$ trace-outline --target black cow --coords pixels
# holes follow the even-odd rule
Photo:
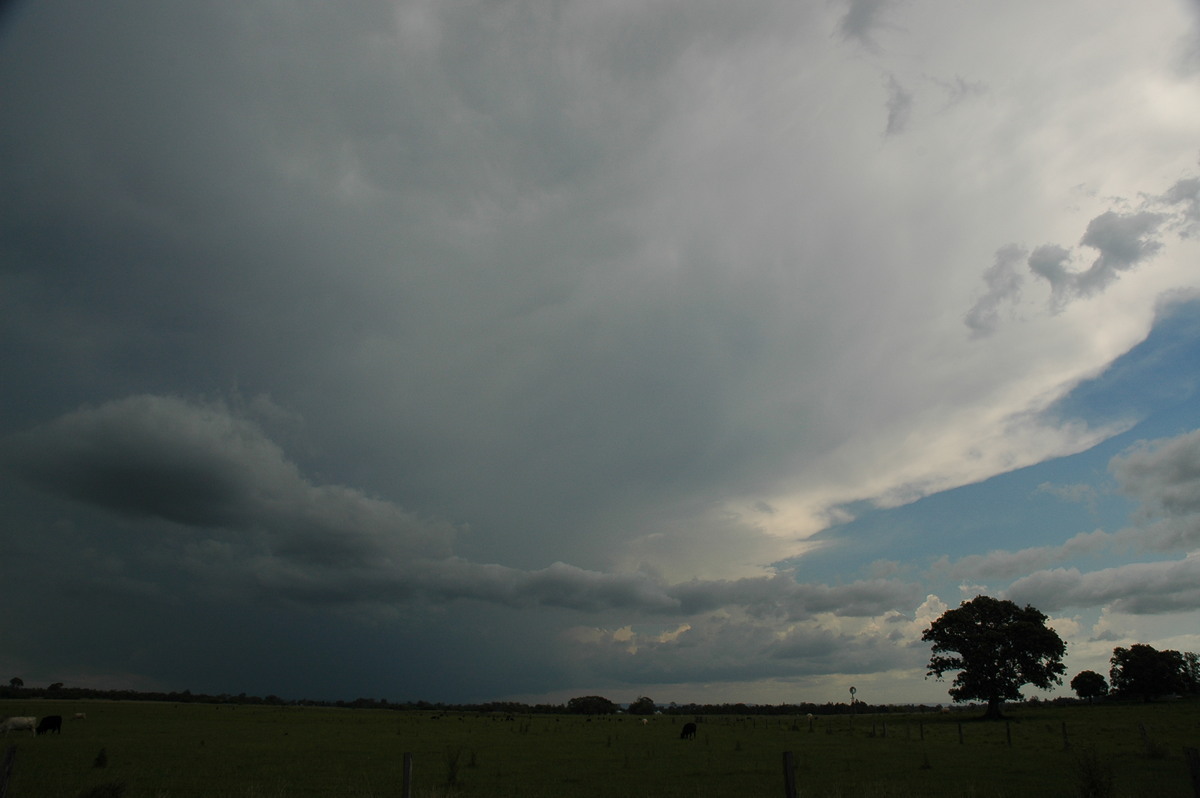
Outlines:
[[[52,732],[61,734],[62,723],[63,719],[60,715],[43,716],[37,727],[36,732],[39,735]]]
[[[694,722],[686,722],[682,728],[680,739],[694,739],[698,728]]]

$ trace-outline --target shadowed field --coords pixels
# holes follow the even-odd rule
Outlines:
[[[685,717],[655,717],[645,724],[633,716],[474,715],[348,709],[113,702],[0,701],[0,715],[63,715],[62,735],[0,737],[0,748],[18,746],[8,798],[103,797],[149,798],[326,796],[401,796],[404,752],[413,753],[413,796],[655,796],[705,798],[784,795],[783,751],[793,752],[800,796],[1191,796],[1192,788],[1182,749],[1200,746],[1200,703],[1016,708],[1009,723],[983,723],[966,713],[819,717],[812,724],[804,717],[705,717],[694,741],[678,739]]]

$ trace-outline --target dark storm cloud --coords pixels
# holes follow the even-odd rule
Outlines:
[[[454,534],[449,525],[425,523],[390,504],[344,487],[312,485],[254,422],[235,416],[222,404],[197,404],[170,397],[137,396],[69,413],[48,425],[11,437],[5,448],[7,466],[42,490],[132,518],[157,518],[196,530],[225,529],[262,537],[271,550],[292,560],[321,562],[362,562],[379,558],[446,555]]]
[[[851,616],[875,615],[916,595],[912,586],[880,581],[834,587],[799,584],[787,574],[730,581],[696,580],[673,586],[643,574],[602,573],[558,562],[534,571],[473,562],[451,555],[455,533],[450,524],[419,519],[395,505],[344,487],[312,484],[261,427],[221,403],[197,403],[170,397],[137,396],[70,413],[41,427],[11,437],[4,448],[7,467],[43,491],[131,519],[157,519],[171,523],[160,533],[169,540],[182,528],[191,532],[178,543],[173,564],[213,587],[236,583],[289,599],[318,604],[481,601],[511,607],[557,607],[588,613],[612,610],[690,616],[740,606],[754,615],[801,619],[824,613]]]
[[[1128,453],[1113,459],[1109,466],[1125,491],[1140,499],[1146,509],[1155,514],[1176,515],[1200,512],[1200,429],[1175,438],[1144,442]]]
[[[891,0],[848,0],[847,9],[839,24],[839,31],[844,38],[854,41],[873,51],[877,46],[874,37],[876,31],[885,26],[883,15]]]
[[[1008,245],[997,251],[995,262],[982,275],[988,290],[967,313],[965,319],[967,325],[975,336],[985,336],[994,331],[999,321],[1000,306],[1016,302],[1019,298],[1023,277],[1017,270],[1016,265],[1025,259],[1026,251],[1017,245]]]
[[[898,135],[904,132],[910,118],[913,104],[913,95],[900,84],[893,75],[889,75],[887,82],[888,97],[886,105],[887,111],[887,117],[885,135],[889,136]]]
[[[1074,271],[1069,268],[1074,256],[1071,251],[1057,245],[1044,245],[1035,249],[1028,260],[1030,270],[1051,284],[1051,305],[1058,310],[1073,300],[1090,297],[1103,291],[1123,272],[1150,258],[1161,249],[1161,243],[1155,238],[1166,219],[1164,215],[1152,212],[1124,213],[1109,211],[1090,221],[1079,245],[1098,250],[1098,255],[1087,270]]]

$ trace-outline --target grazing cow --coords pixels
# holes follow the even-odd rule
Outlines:
[[[86,717],[86,713],[80,712],[74,713],[74,719],[79,720],[85,720],[87,716]]]
[[[643,726],[648,725],[649,720],[645,718],[641,718],[641,723]]]
[[[35,734],[45,734],[51,732],[61,734],[63,718],[59,715],[44,716],[36,728]]]
[[[686,722],[682,728],[680,736],[680,739],[694,739],[698,728],[694,722]]]
[[[37,717],[20,716],[18,717],[9,717],[0,722],[0,734],[6,734],[10,731],[15,731],[28,730],[36,736]]]

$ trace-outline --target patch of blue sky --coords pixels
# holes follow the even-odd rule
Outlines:
[[[1075,536],[1101,530],[1113,534],[1130,525],[1137,502],[1121,493],[1109,469],[1109,461],[1139,441],[1179,435],[1200,427],[1200,301],[1193,300],[1165,306],[1148,337],[1095,378],[1082,383],[1047,412],[1050,417],[1064,421],[1081,420],[1095,427],[1122,421],[1131,427],[1084,452],[1039,463],[972,484],[934,494],[901,507],[877,509],[862,501],[846,508],[854,520],[828,528],[813,539],[824,545],[800,558],[781,564],[795,569],[798,579],[849,581],[873,576],[885,564],[896,577],[931,578],[930,566],[947,557],[950,562],[999,550],[1013,552],[1036,547],[1059,547]],[[1104,568],[1139,559],[1160,559],[1161,554],[1120,551],[1102,547],[1046,563],[1046,567]]]
[[[1192,430],[1199,424],[1197,390],[1200,385],[1200,298],[1165,305],[1146,340],[1115,361],[1100,375],[1079,385],[1048,411],[1051,416],[1065,419],[1078,418],[1097,425],[1124,420],[1137,421],[1133,429],[1111,440],[1119,443],[1140,439],[1171,436]]]

